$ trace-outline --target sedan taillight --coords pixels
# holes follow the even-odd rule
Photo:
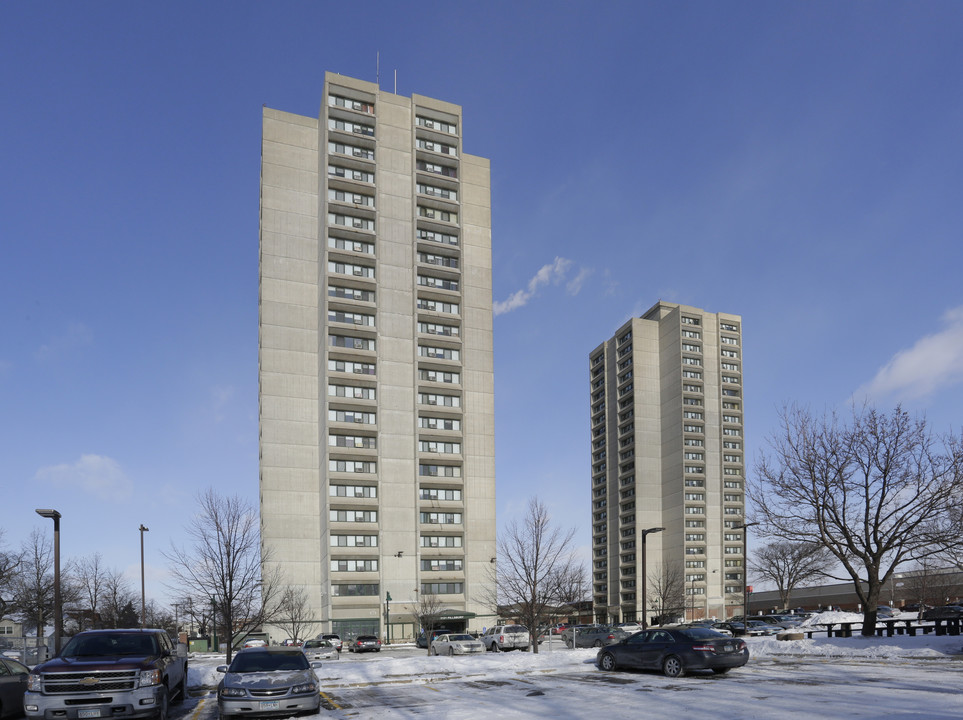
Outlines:
[[[697,651],[711,652],[715,652],[714,646],[710,645],[704,645],[700,646],[696,645],[692,647],[692,650]]]

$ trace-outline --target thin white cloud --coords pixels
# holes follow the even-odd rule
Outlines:
[[[855,393],[855,397],[872,399],[887,396],[895,396],[905,399],[915,399],[929,396],[938,389],[963,381],[963,306],[948,310],[943,317],[945,327],[942,331],[919,339],[911,348],[900,351],[883,367],[879,370],[874,378]]]
[[[116,460],[101,455],[85,454],[72,464],[63,464],[45,467],[38,470],[34,479],[39,482],[49,484],[61,489],[75,489],[108,501],[124,501],[132,495],[132,483]]]
[[[77,351],[80,348],[91,344],[93,339],[92,331],[82,323],[72,323],[64,333],[52,339],[36,350],[35,357],[41,361],[53,361]]]
[[[593,270],[589,268],[582,268],[579,272],[577,276],[567,283],[566,288],[566,292],[570,295],[575,296],[580,292],[585,282],[592,274]]]
[[[536,295],[540,287],[550,284],[557,285],[565,280],[566,274],[573,264],[571,260],[557,256],[552,263],[543,266],[529,281],[526,288],[516,291],[505,301],[496,301],[493,306],[495,316],[509,312],[524,306]],[[584,269],[576,278],[569,283],[569,294],[576,294],[584,280]],[[577,285],[571,286],[577,281]]]

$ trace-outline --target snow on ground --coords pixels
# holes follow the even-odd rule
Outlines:
[[[386,648],[376,662],[358,662],[346,651],[344,660],[324,662],[317,674],[322,681],[345,684],[382,682],[387,679],[444,677],[464,674],[465,662],[470,662],[471,674],[491,677],[565,669],[569,671],[588,665],[593,669],[597,651],[593,649],[568,650],[556,642],[549,647],[543,646],[539,653],[487,653],[469,658],[429,657],[426,652],[402,657],[391,657],[392,649]],[[917,636],[865,637],[857,635],[856,627],[852,638],[832,638],[820,637],[791,641],[781,641],[771,637],[746,638],[750,651],[751,660],[796,657],[846,658],[854,660],[872,660],[920,658],[955,658],[963,660],[963,636],[937,636],[932,633]],[[214,687],[221,677],[215,668],[224,662],[224,655],[197,654],[192,657],[189,670],[189,685],[193,687]],[[863,615],[841,612],[827,612],[812,617],[802,625],[810,626],[822,623],[861,622]],[[915,618],[915,614],[904,614],[901,619]],[[360,656],[373,660],[371,655]]]
[[[494,678],[541,672],[595,670],[596,649],[571,650],[557,645],[551,650],[543,648],[538,654],[518,652],[502,653],[486,653],[472,657],[431,657],[423,652],[412,656],[392,657],[390,649],[384,652],[376,659],[368,657],[364,662],[346,658],[336,661],[325,661],[317,674],[324,685],[346,685],[362,683],[396,682],[403,678],[424,682],[450,676]],[[802,657],[859,660],[881,660],[953,658],[963,660],[963,636],[936,636],[931,633],[914,637],[901,636],[887,637],[818,638],[790,641],[780,641],[770,637],[755,637],[746,639],[750,649],[750,664],[765,659]],[[196,654],[191,657],[189,669],[189,687],[215,687],[222,676],[214,668],[224,662],[224,655]]]
[[[748,638],[751,663],[724,676],[700,675],[671,680],[658,673],[618,672],[605,674],[595,666],[596,649],[567,650],[559,642],[545,643],[539,653],[487,653],[469,657],[429,657],[424,651],[395,645],[376,655],[351,656],[324,662],[317,673],[327,705],[320,712],[322,719],[365,718],[384,720],[422,715],[467,720],[494,713],[501,720],[537,718],[575,719],[602,713],[608,720],[680,716],[692,720],[771,720],[878,720],[940,720],[963,717],[963,636],[916,636],[827,638],[781,641],[771,638]],[[213,688],[221,678],[214,668],[225,660],[222,655],[192,655],[189,679],[190,686]],[[816,622],[859,622],[862,616],[843,613],[824,613]],[[216,716],[216,701],[210,694],[199,703],[208,709],[193,714],[200,720]]]

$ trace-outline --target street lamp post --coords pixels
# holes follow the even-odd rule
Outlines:
[[[52,519],[54,524],[54,633],[55,654],[59,655],[61,648],[61,642],[63,631],[63,621],[60,570],[60,520],[62,516],[56,509],[36,509],[35,512],[40,516]]]
[[[648,535],[652,533],[656,533],[664,531],[665,527],[651,528],[641,530],[642,558],[642,596],[641,600],[642,606],[642,629],[647,629],[647,592],[646,585],[647,581],[646,558],[646,540]]]
[[[749,592],[748,587],[748,561],[747,550],[748,528],[761,524],[758,522],[753,522],[745,523],[733,525],[733,529],[743,529],[743,559],[744,609],[743,615],[744,623],[748,623],[749,613],[749,603],[748,598]],[[748,629],[748,625],[744,626]]]
[[[139,526],[140,536],[141,583],[142,597],[141,628],[145,628],[146,624],[146,608],[145,585],[144,558],[144,533],[150,529],[142,524]]]

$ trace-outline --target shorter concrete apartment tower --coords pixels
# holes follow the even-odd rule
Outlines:
[[[327,73],[318,119],[264,108],[261,179],[259,343],[260,499],[262,546],[280,568],[286,584],[305,592],[312,621],[310,633],[373,634],[388,639],[410,638],[419,630],[413,612],[426,594],[442,602],[444,623],[454,629],[480,629],[485,623],[495,545],[495,508],[490,173],[488,160],[462,152],[462,107],[418,95],[409,98],[382,91],[376,84]]]
[[[744,532],[744,464],[741,317],[660,301],[640,317],[629,320],[607,341],[589,353],[592,469],[593,593],[596,616],[599,621],[641,621],[645,608],[643,585],[648,592],[649,621],[654,616],[653,601],[661,585],[672,578],[685,604],[682,614],[688,619],[741,615],[745,579]],[[643,575],[643,549],[647,572]]]

